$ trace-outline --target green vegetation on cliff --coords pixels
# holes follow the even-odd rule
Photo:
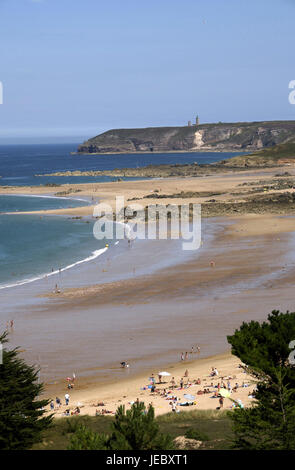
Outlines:
[[[251,154],[234,157],[217,163],[219,165],[234,167],[257,166],[271,166],[290,163],[295,160],[295,142],[290,141],[286,143],[280,144],[251,153]]]

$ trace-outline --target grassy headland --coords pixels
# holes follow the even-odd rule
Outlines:
[[[288,142],[286,143],[280,144],[260,150],[250,154],[234,157],[217,163],[216,165],[226,166],[233,167],[253,167],[272,166],[291,163],[295,162],[295,142]]]

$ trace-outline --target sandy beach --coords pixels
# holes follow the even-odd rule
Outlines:
[[[199,197],[177,198],[169,198],[169,194],[173,195],[180,192],[217,193],[213,198],[218,202],[228,202],[229,200],[244,201],[245,197],[241,192],[241,185],[245,183],[253,183],[262,180],[271,181],[276,175],[286,171],[286,167],[282,167],[255,169],[246,171],[239,171],[207,176],[200,178],[195,177],[150,179],[131,181],[122,181],[102,183],[72,184],[64,184],[60,187],[40,186],[20,187],[22,186],[0,187],[0,194],[25,194],[38,195],[51,194],[75,197],[88,197],[94,203],[84,207],[46,211],[37,211],[33,213],[42,214],[61,214],[84,216],[93,215],[93,206],[98,202],[103,202],[115,209],[115,198],[119,195],[125,198],[126,204],[135,202],[143,205],[161,203],[169,204],[194,203],[203,203],[211,198],[207,195]],[[156,198],[158,194],[168,196],[160,201]],[[295,175],[293,167],[287,167],[290,174]],[[268,191],[268,194],[280,193],[282,191]],[[290,192],[295,191],[290,188]],[[151,197],[155,193],[155,198]]]
[[[98,414],[113,414],[119,405],[124,405],[127,410],[137,400],[143,401],[147,407],[151,403],[154,407],[157,416],[172,411],[172,397],[177,398],[177,411],[190,411],[194,409],[215,409],[220,406],[218,398],[214,396],[217,389],[217,385],[222,383],[227,387],[229,383],[233,389],[237,383],[239,387],[231,392],[230,398],[224,398],[223,409],[231,409],[234,402],[240,400],[245,407],[253,401],[252,393],[256,385],[240,366],[240,361],[229,353],[222,354],[203,359],[195,359],[199,354],[195,352],[189,354],[189,359],[170,365],[164,370],[171,375],[162,378],[162,383],[159,384],[158,369],[151,369],[151,375],[143,374],[128,379],[128,369],[123,370],[122,378],[120,381],[94,387],[90,387],[87,381],[75,378],[73,389],[69,390],[52,385],[48,390],[53,397],[58,396],[62,402],[61,406],[55,405],[55,417],[65,416],[65,410],[69,409],[73,412],[78,405],[82,414],[87,414],[91,416]],[[67,392],[70,397],[70,404],[66,407],[64,396]],[[157,387],[153,393],[150,388],[154,376]],[[217,368],[218,376],[210,376],[212,368]],[[194,396],[193,400],[185,398],[186,393]],[[180,404],[192,401],[193,404],[185,406]],[[183,380],[183,387],[179,386]],[[204,389],[209,392],[203,393]]]
[[[155,264],[155,259],[163,251],[161,243],[135,242],[131,250],[126,247],[118,258],[101,259],[96,276],[90,276],[91,264],[82,271],[73,271],[75,283],[69,279],[58,294],[42,285],[34,290],[34,306],[19,313],[17,327],[13,333],[13,342],[40,352],[42,376],[46,386],[45,396],[52,398],[59,396],[63,402],[67,387],[66,377],[76,373],[74,388],[70,390],[70,410],[79,405],[82,413],[95,414],[97,408],[114,412],[119,403],[129,405],[138,398],[155,405],[157,415],[171,410],[170,399],[162,398],[163,388],[169,389],[170,383],[159,385],[160,393],[151,394],[148,386],[150,376],[164,370],[174,376],[177,386],[174,393],[181,402],[185,392],[195,395],[197,404],[180,409],[216,409],[218,400],[211,398],[221,377],[230,378],[231,386],[238,382],[239,388],[232,396],[247,405],[252,399],[247,397],[252,387],[242,387],[243,382],[249,383],[249,379],[238,366],[239,361],[228,353],[227,335],[232,333],[243,321],[262,320],[275,308],[292,310],[295,263],[293,257],[295,222],[292,216],[267,213],[261,214],[238,214],[228,217],[218,217],[207,222],[202,236],[203,244],[199,250],[184,258],[180,256],[168,265]],[[94,203],[102,200],[114,206],[114,195],[124,195],[126,200],[136,198],[143,204],[158,202],[157,198],[144,198],[156,190],[167,195],[182,191],[207,191],[211,188],[222,193],[214,198],[221,201],[231,200],[235,191],[240,191],[241,184],[270,178],[283,169],[258,170],[200,178],[183,178],[74,185],[59,187],[70,196],[86,196],[94,202],[90,206],[54,211],[37,211],[43,215],[52,214],[84,216],[92,215]],[[21,188],[1,188],[1,194],[56,194],[57,188],[39,187]],[[188,199],[164,198],[160,203],[204,202],[209,196]],[[188,368],[188,387],[179,391],[179,382]],[[130,369],[120,369],[120,363],[124,359],[130,363]],[[219,377],[209,377],[212,366],[219,370]],[[202,348],[200,354],[190,352],[197,344]],[[182,362],[179,355],[188,351],[188,359]],[[208,386],[210,393],[201,395],[196,394]],[[64,404],[55,414],[60,417],[65,411]],[[225,398],[224,408],[229,408],[233,402]],[[149,273],[149,267],[153,262],[157,268]],[[33,356],[25,352],[24,356],[33,361]],[[145,273],[140,272],[140,266],[145,266]],[[194,383],[200,377],[201,384]],[[98,407],[100,401],[105,405]]]

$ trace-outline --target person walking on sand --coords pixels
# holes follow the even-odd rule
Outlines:
[[[176,378],[172,377],[171,382],[171,387],[173,390],[176,384],[175,381],[175,379]]]
[[[182,351],[181,356],[181,361],[184,361],[184,354]]]
[[[58,284],[56,284],[55,287],[54,293],[57,294],[61,292],[59,288],[58,289]]]
[[[189,372],[188,374],[188,369],[186,369],[184,375],[187,379]]]
[[[221,408],[222,410],[223,406],[224,401],[222,395],[219,399],[220,410]]]
[[[69,404],[70,396],[67,392],[65,395],[65,403],[67,407]]]
[[[181,376],[180,383],[180,388],[183,388],[183,379]]]
[[[172,405],[172,412],[177,412],[177,407],[175,402],[173,402]]]

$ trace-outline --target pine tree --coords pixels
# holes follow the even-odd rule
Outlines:
[[[119,406],[116,412],[115,421],[112,425],[112,432],[109,436],[103,435],[99,435],[83,426],[79,427],[72,437],[68,449],[71,450],[147,450],[166,450],[173,449],[173,442],[171,436],[160,433],[158,424],[155,419],[154,408],[150,405],[147,411],[144,404],[145,403],[141,402],[132,405],[131,409],[126,411],[124,406]]]
[[[106,450],[106,444],[107,436],[103,435],[100,435],[83,425],[79,425],[71,438],[70,443],[67,450]]]
[[[234,446],[241,449],[295,449],[295,367],[289,363],[290,350],[289,345],[291,341],[295,339],[295,313],[274,311],[268,317],[268,321],[261,324],[257,322],[244,323],[228,340],[232,347],[232,353],[239,357],[246,366],[246,371],[257,381],[255,399],[251,407],[244,409],[237,408],[230,416],[233,421],[233,428],[235,435]]]
[[[165,450],[173,448],[171,436],[162,434],[159,431],[159,426],[155,419],[154,408],[150,405],[147,411],[143,402],[139,402],[132,405],[131,409],[126,411],[124,406],[121,405],[117,410],[115,420],[113,427],[114,430],[112,435],[108,442],[109,448],[114,450],[118,449],[127,450]]]
[[[41,439],[41,432],[49,426],[52,420],[52,416],[43,416],[45,412],[43,408],[48,404],[48,400],[37,400],[43,389],[43,385],[38,383],[38,371],[33,367],[26,364],[19,356],[18,348],[10,350],[3,348],[3,359],[0,365],[0,450],[20,450],[30,448],[33,444]],[[3,346],[7,341],[7,332],[0,336],[0,342]]]

